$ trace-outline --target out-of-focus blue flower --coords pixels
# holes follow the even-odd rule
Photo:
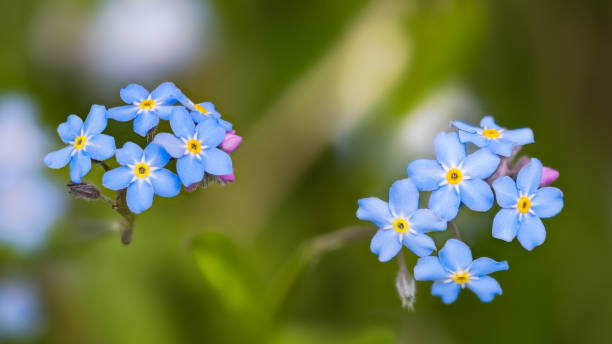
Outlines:
[[[221,119],[221,115],[216,109],[213,103],[209,102],[204,102],[197,104],[190,100],[184,93],[180,92],[177,98],[179,102],[189,109],[191,112],[191,116],[195,123],[199,123],[207,119],[212,118],[216,119],[221,126],[227,131],[232,131],[232,124],[229,122]]]
[[[175,135],[164,133],[157,134],[153,142],[163,146],[172,157],[177,159],[177,173],[185,186],[189,186],[202,180],[205,172],[217,176],[233,173],[232,161],[229,155],[217,147],[223,142],[225,135],[225,130],[215,118],[208,118],[195,125],[187,110],[181,107],[175,109],[170,119],[170,124]]]
[[[492,233],[493,237],[510,242],[517,236],[520,243],[526,250],[531,250],[544,242],[546,235],[545,227],[540,219],[552,217],[559,213],[563,207],[563,193],[558,188],[552,187],[539,188],[542,174],[542,164],[538,159],[532,158],[530,162],[519,171],[516,182],[508,176],[493,181],[493,187],[495,191],[497,202],[502,208],[496,215],[494,219]]]
[[[491,116],[485,116],[480,123],[480,127],[473,126],[460,121],[452,121],[451,125],[459,130],[459,140],[463,143],[468,142],[472,143],[481,148],[486,148],[496,154],[508,157],[511,155],[513,150],[516,145],[523,145],[535,142],[532,130],[528,128],[524,128],[512,130],[508,130],[497,125]]]
[[[137,134],[144,136],[153,128],[158,125],[160,118],[167,121],[175,106],[171,106],[177,101],[177,97],[180,92],[176,86],[171,82],[164,82],[150,93],[143,87],[137,84],[131,84],[121,89],[120,94],[121,99],[126,103],[131,105],[115,107],[108,110],[107,117],[119,121],[129,121],[134,119],[133,128]]]
[[[441,133],[436,136],[434,144],[437,160],[418,159],[410,163],[407,168],[408,175],[420,191],[433,191],[429,201],[429,208],[435,213],[444,219],[450,221],[455,218],[462,203],[472,210],[479,211],[487,211],[493,206],[493,194],[491,188],[483,179],[487,178],[494,173],[500,161],[499,157],[485,149],[481,149],[467,156],[465,145],[459,141],[457,133]]]
[[[431,291],[433,295],[441,297],[442,301],[447,304],[453,303],[457,298],[460,290],[466,287],[471,290],[484,302],[491,302],[495,295],[502,295],[502,290],[498,282],[487,274],[503,270],[508,270],[509,266],[506,261],[498,262],[492,259],[484,257],[473,260],[470,248],[464,243],[455,239],[449,239],[439,253],[439,257],[431,256],[419,258],[414,270],[415,280],[426,281],[434,281]]]
[[[129,209],[135,213],[139,213],[151,207],[153,202],[154,194],[164,197],[174,197],[180,192],[180,182],[177,176],[168,170],[163,168],[169,161],[170,157],[163,147],[153,143],[148,145],[143,151],[139,146],[131,142],[126,142],[122,149],[117,149],[116,156],[117,161],[121,166],[105,173],[103,177],[103,185],[109,189],[116,190],[127,188],[127,204]]]
[[[100,105],[93,105],[85,122],[85,124],[77,115],[70,115],[66,121],[58,126],[58,132],[62,141],[68,145],[63,149],[47,154],[43,160],[48,167],[56,169],[61,168],[70,163],[70,174],[71,180],[75,183],[80,183],[82,179],[91,169],[91,159],[102,161],[107,159],[113,156],[115,152],[115,141],[113,137],[101,133],[106,127],[107,123],[105,107]]]
[[[418,256],[426,256],[436,249],[434,241],[424,233],[432,231],[442,231],[446,229],[446,222],[428,209],[418,209],[419,195],[417,188],[410,179],[404,179],[395,182],[390,189],[388,203],[374,197],[365,198],[358,201],[359,207],[357,211],[357,217],[362,220],[371,221],[379,227],[371,242],[370,248],[372,252],[378,255],[378,259],[382,262],[388,261],[398,254],[403,244]]]
[[[37,292],[32,284],[21,280],[9,280],[0,282],[0,339],[8,339],[29,338],[35,336],[41,325],[41,309]]]

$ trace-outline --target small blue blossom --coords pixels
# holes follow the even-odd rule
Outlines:
[[[232,131],[232,124],[229,122],[221,119],[221,115],[216,109],[213,103],[209,102],[204,102],[197,104],[192,101],[180,91],[177,97],[177,100],[191,111],[191,115],[194,122],[199,123],[209,118],[215,118],[222,127],[227,131]]]
[[[233,173],[232,161],[229,155],[217,147],[222,143],[225,136],[225,130],[215,118],[208,118],[195,125],[191,117],[185,108],[180,107],[175,109],[170,118],[170,125],[175,135],[164,133],[157,134],[153,142],[165,148],[172,157],[177,159],[177,173],[185,186],[189,186],[202,180],[205,172],[217,176]]]
[[[388,203],[374,197],[366,198],[358,200],[359,207],[357,211],[357,217],[362,220],[370,221],[377,225],[379,229],[372,239],[370,247],[371,251],[376,254],[381,262],[389,261],[399,253],[403,244],[415,254],[420,257],[429,255],[436,247],[434,241],[428,236],[423,234],[432,231],[444,231],[447,223],[428,209],[418,209],[419,195],[417,188],[409,178],[394,182],[390,189]]]
[[[113,156],[115,152],[115,141],[113,137],[101,133],[106,127],[107,123],[105,107],[100,105],[93,105],[91,108],[85,123],[77,115],[70,115],[66,121],[58,126],[58,132],[62,141],[69,145],[62,149],[48,154],[44,158],[45,163],[48,167],[56,169],[61,168],[70,163],[70,176],[73,183],[80,183],[82,179],[91,169],[91,159],[102,161],[107,159]]]
[[[453,303],[457,298],[460,290],[466,287],[475,293],[482,302],[491,302],[496,295],[502,295],[502,290],[498,282],[487,274],[498,271],[510,269],[506,261],[498,262],[492,259],[484,257],[473,260],[470,248],[464,243],[455,239],[449,239],[439,253],[439,257],[431,256],[423,257],[419,259],[414,269],[415,279],[421,281],[434,281],[431,292],[435,296],[439,296],[445,304]]]
[[[539,188],[543,168],[541,162],[533,157],[530,162],[519,171],[516,181],[507,176],[498,179],[493,182],[493,187],[495,191],[497,202],[502,208],[494,217],[492,232],[493,237],[510,242],[517,236],[518,240],[525,249],[531,250],[544,242],[546,235],[545,227],[540,219],[552,217],[558,214],[563,207],[563,192],[556,187],[547,187]]]
[[[433,191],[429,200],[429,208],[439,216],[448,221],[455,218],[462,203],[472,210],[479,211],[487,211],[492,207],[494,198],[491,188],[484,180],[494,173],[500,161],[499,157],[485,149],[481,149],[467,156],[465,144],[459,141],[457,133],[443,133],[437,135],[434,143],[437,160],[420,159],[414,161],[408,165],[407,170],[408,175],[420,191]]]
[[[115,107],[108,110],[107,117],[119,121],[129,121],[134,119],[133,128],[135,132],[141,136],[145,136],[151,129],[158,125],[160,118],[164,120],[168,120],[171,113],[175,106],[171,106],[177,101],[177,96],[180,91],[172,82],[164,82],[150,93],[143,87],[137,84],[131,84],[121,89],[120,94],[121,99],[128,105]]]
[[[42,324],[42,315],[39,297],[35,286],[29,281],[18,279],[8,280],[0,281],[0,341],[22,339],[35,337],[38,333]]]
[[[524,128],[512,130],[508,130],[497,125],[491,116],[485,116],[480,123],[480,127],[473,126],[460,121],[452,121],[451,125],[459,130],[459,140],[463,143],[470,142],[481,148],[487,148],[493,153],[507,157],[511,155],[515,146],[529,144],[534,142],[534,136],[532,130],[528,128]]]
[[[122,149],[117,149],[116,156],[117,161],[121,166],[105,173],[102,182],[105,187],[114,190],[118,190],[127,188],[127,204],[129,209],[135,213],[139,213],[151,207],[155,193],[156,194],[163,197],[174,197],[180,192],[180,182],[177,176],[168,170],[163,168],[169,161],[170,157],[163,147],[153,143],[148,145],[143,151],[139,146],[131,142],[126,142]]]

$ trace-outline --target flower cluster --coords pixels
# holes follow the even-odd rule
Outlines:
[[[491,209],[495,199],[501,208],[493,219],[492,237],[510,242],[516,237],[522,246],[530,251],[544,242],[546,234],[541,218],[549,218],[559,213],[563,206],[563,194],[559,189],[547,186],[559,176],[558,172],[550,168],[544,167],[538,159],[523,157],[514,162],[521,146],[534,142],[533,133],[529,128],[508,130],[497,125],[491,116],[485,116],[478,127],[457,121],[451,122],[451,126],[459,132],[443,132],[437,135],[434,142],[436,160],[420,159],[409,163],[407,167],[408,178],[397,181],[390,188],[388,203],[372,197],[359,200],[357,214],[359,219],[373,222],[379,228],[372,239],[370,247],[381,262],[387,262],[399,253],[403,245],[419,257],[414,270],[414,279],[422,281],[433,281],[432,294],[440,297],[444,303],[453,303],[461,290],[466,287],[471,290],[484,302],[489,302],[503,291],[498,282],[488,275],[493,272],[509,269],[509,264],[484,257],[473,260],[470,248],[461,240],[456,230],[457,239],[449,239],[435,257],[430,254],[436,250],[435,241],[425,233],[446,230],[447,224],[457,229],[453,221],[463,205],[474,211],[485,212]],[[427,209],[419,209],[419,191],[431,192]],[[468,155],[467,143],[475,144],[476,150]]]

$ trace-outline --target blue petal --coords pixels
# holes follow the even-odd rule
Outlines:
[[[147,163],[151,166],[158,167],[162,167],[166,165],[170,159],[170,156],[163,147],[154,143],[150,143],[144,150],[144,158]]]
[[[524,145],[529,144],[534,142],[534,136],[532,130],[528,128],[521,128],[523,129],[508,130],[503,132],[503,137],[508,140],[518,145]]]
[[[163,197],[173,197],[177,195],[180,191],[181,183],[178,177],[173,173],[166,169],[161,169],[151,173],[150,180],[153,186],[155,194],[159,195]]]
[[[442,132],[437,135],[434,142],[435,149],[437,160],[444,166],[448,168],[456,168],[466,156],[466,148],[464,144],[459,141],[457,133],[453,132],[448,133]]]
[[[485,257],[481,257],[473,261],[472,265],[469,271],[472,275],[477,276],[487,275],[491,273],[504,270],[508,270],[510,265],[505,261],[498,262],[490,258]]]
[[[72,183],[80,183],[83,177],[90,171],[91,167],[91,159],[88,155],[81,151],[75,153],[70,162],[70,175]]]
[[[66,122],[62,123],[58,126],[58,133],[61,139],[65,143],[71,143],[81,134],[81,130],[83,126],[83,122],[79,116],[73,115],[69,115]]]
[[[130,84],[120,90],[120,96],[123,101],[128,104],[132,104],[136,102],[139,102],[149,97],[149,92],[143,87],[137,84]]]
[[[114,138],[108,135],[103,134],[99,134],[90,138],[88,142],[85,147],[85,151],[89,154],[92,159],[100,161],[103,161],[112,157],[115,153],[115,142]]]
[[[460,204],[460,198],[458,193],[453,186],[449,185],[445,185],[439,189],[432,192],[429,201],[429,207],[435,214],[439,216],[446,221],[450,221],[455,218],[458,212]]]
[[[428,209],[419,209],[412,213],[408,220],[410,224],[410,227],[419,233],[426,233],[430,231],[444,231],[447,226],[447,222]]]
[[[445,270],[443,266],[440,263],[438,257],[432,256],[426,256],[418,259],[416,266],[414,268],[414,279],[421,281],[432,281],[445,279],[449,276],[449,272]]]
[[[393,183],[390,189],[389,196],[389,208],[394,216],[406,217],[417,209],[419,204],[419,193],[413,182],[409,179],[402,179]]]
[[[537,191],[535,196],[532,200],[532,209],[538,217],[543,218],[547,218],[552,217],[556,215],[560,212],[564,205],[563,198],[563,193],[558,188],[552,187],[543,187]]]
[[[479,149],[479,150],[467,156],[463,161],[461,170],[465,176],[469,176],[473,178],[484,179],[488,178],[494,173],[498,166],[500,161],[500,158],[487,149]]]
[[[525,213],[523,218],[520,224],[518,232],[517,237],[522,246],[526,249],[530,251],[534,248],[540,245],[545,241],[546,233],[545,228],[541,220],[537,216],[527,213]]]
[[[470,133],[462,131],[457,132],[459,136],[459,140],[463,143],[469,142],[474,144],[479,147],[487,147],[491,141],[482,135],[478,133]]]
[[[136,117],[133,123],[133,127],[135,132],[141,136],[146,136],[149,131],[153,128],[158,125],[159,121],[159,116],[155,113],[151,111],[144,111]]]
[[[359,207],[356,214],[357,218],[366,221],[370,221],[380,228],[383,228],[391,224],[392,220],[392,216],[389,209],[388,203],[374,197],[360,199],[358,202]]]
[[[493,206],[494,196],[489,184],[480,179],[472,179],[470,180],[464,180],[460,185],[461,201],[470,209],[483,212],[488,210]]]
[[[378,256],[379,261],[386,262],[390,260],[398,254],[401,249],[402,244],[399,239],[397,232],[391,229],[379,229],[372,239],[370,246],[371,251]]]
[[[490,140],[489,144],[487,147],[490,151],[494,153],[505,157],[509,157],[511,155],[515,145],[513,142],[504,139],[498,138],[500,139],[494,139]]]
[[[171,156],[175,158],[179,158],[185,155],[186,148],[185,147],[185,143],[178,138],[174,135],[169,133],[160,133],[155,136],[153,143],[157,144],[163,147]]]
[[[135,118],[139,110],[140,110],[138,106],[130,105],[121,106],[108,109],[106,114],[107,118],[112,119],[119,121],[129,121]]]
[[[153,202],[154,192],[153,186],[149,183],[141,179],[129,184],[127,191],[127,200],[128,208],[133,212],[137,214],[141,212],[150,208]]]
[[[159,117],[160,119],[165,120],[169,120],[170,117],[172,113],[175,109],[179,107],[182,108],[182,106],[167,106],[163,105],[161,106],[156,106],[155,108],[155,112]]]
[[[207,114],[218,115],[220,116],[216,108],[212,102],[203,102],[198,104],[205,109],[206,109],[207,113]]]
[[[133,169],[125,166],[121,166],[106,172],[103,176],[102,182],[103,186],[114,191],[126,188],[135,175]]]
[[[99,105],[92,105],[89,113],[84,123],[83,128],[84,134],[88,136],[102,133],[107,126],[106,107]]]
[[[525,195],[530,195],[534,193],[537,189],[539,185],[541,180],[542,170],[542,165],[540,161],[536,158],[532,158],[529,163],[522,168],[519,172],[517,176],[517,186],[520,191]]]
[[[175,84],[171,82],[165,82],[161,84],[155,89],[151,93],[151,97],[155,102],[157,104],[161,104],[166,105],[176,103],[179,91]]]
[[[445,177],[445,172],[436,160],[418,159],[410,163],[407,168],[407,173],[409,177],[417,187],[419,190],[426,191],[432,191],[437,189]]]
[[[514,239],[518,231],[519,227],[519,212],[515,209],[501,209],[495,216],[493,221],[492,232],[492,236],[495,238],[510,242]]]
[[[193,136],[195,131],[195,125],[189,114],[185,108],[181,107],[176,107],[173,111],[170,117],[170,124],[176,136],[187,139]]]
[[[44,159],[44,163],[49,167],[54,169],[58,169],[64,167],[70,162],[71,158],[71,154],[74,149],[72,144],[61,149],[47,154]]]
[[[201,161],[190,154],[184,156],[177,160],[177,172],[184,186],[188,186],[202,180],[204,176],[204,165]]]
[[[213,175],[222,175],[229,174],[233,172],[232,163],[231,157],[225,152],[219,149],[215,148],[211,148],[204,150],[201,156],[203,163],[206,172]]]
[[[218,119],[219,123],[219,125],[225,129],[227,131],[231,131],[232,129],[232,124],[229,122],[222,119]]]
[[[489,276],[482,276],[478,279],[472,279],[467,283],[467,287],[475,293],[482,302],[488,302],[492,301],[495,295],[502,295],[502,290],[498,282],[493,278]]]
[[[501,127],[496,124],[492,116],[486,116],[481,119],[480,125],[482,128],[499,130],[502,129]]]
[[[515,206],[517,204],[519,196],[515,181],[509,176],[505,176],[495,180],[492,184],[498,204],[502,207],[507,208]]]
[[[122,165],[135,164],[141,161],[143,153],[143,151],[140,146],[132,142],[126,142],[122,148],[116,150],[116,159],[118,163]]]
[[[470,248],[466,244],[461,241],[454,239],[448,239],[443,248],[439,252],[439,256],[440,262],[446,270],[453,272],[460,270],[464,271],[471,265],[472,261],[472,256]]]
[[[225,130],[218,123],[217,119],[210,118],[199,123],[196,128],[198,138],[203,145],[209,147],[215,147],[219,146],[222,142],[225,136]]]
[[[473,126],[464,122],[460,121],[451,121],[450,126],[456,128],[461,131],[465,131],[465,132],[474,134],[478,132],[480,129],[479,127]]]
[[[442,301],[446,304],[450,304],[454,302],[457,298],[459,294],[460,290],[460,286],[456,283],[452,282],[448,282],[446,283],[441,281],[437,281],[433,283],[431,291],[432,295],[441,297]]]
[[[435,244],[432,238],[425,234],[421,234],[405,233],[403,237],[403,244],[416,255],[422,257],[430,255],[436,248]]]

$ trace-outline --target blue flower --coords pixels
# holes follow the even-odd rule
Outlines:
[[[457,133],[441,133],[436,136],[434,144],[437,160],[418,159],[409,164],[407,168],[407,173],[420,191],[433,191],[429,200],[429,208],[435,213],[449,222],[456,217],[461,203],[465,204],[469,208],[476,211],[486,211],[492,207],[494,198],[490,187],[483,179],[487,178],[493,174],[500,162],[500,158],[484,148],[466,156],[466,146],[459,141]]]
[[[6,340],[10,342],[17,339],[31,339],[39,334],[42,323],[42,315],[40,301],[38,293],[34,285],[29,281],[18,279],[0,281],[0,342]]]
[[[502,290],[498,282],[487,274],[503,270],[508,270],[509,266],[506,261],[498,262],[492,259],[484,257],[473,260],[470,248],[464,243],[455,239],[449,239],[439,253],[439,257],[431,256],[420,258],[414,269],[415,279],[421,281],[434,281],[431,291],[432,295],[441,297],[445,304],[453,303],[457,298],[460,290],[466,287],[471,290],[484,302],[491,302],[495,295],[502,295]]]
[[[371,221],[379,227],[371,242],[370,248],[373,253],[378,255],[378,259],[382,262],[388,261],[398,254],[403,244],[418,256],[426,256],[436,249],[434,241],[428,236],[424,234],[430,231],[442,231],[446,229],[446,222],[428,209],[418,209],[419,195],[417,188],[409,178],[394,182],[390,189],[389,196],[389,203],[373,197],[358,200],[359,207],[357,211],[357,217],[362,220]]]
[[[513,150],[516,145],[522,145],[529,144],[534,142],[534,136],[532,130],[528,128],[509,130],[502,128],[496,124],[491,116],[485,116],[480,123],[480,127],[473,126],[460,121],[452,121],[451,125],[459,130],[459,140],[463,143],[468,142],[472,143],[481,148],[487,148],[493,153],[507,157],[511,155]]]
[[[563,193],[558,188],[552,187],[539,188],[542,172],[542,164],[538,159],[532,158],[530,162],[519,171],[516,181],[507,176],[493,181],[493,187],[495,191],[497,202],[502,208],[494,217],[492,232],[493,237],[510,242],[517,236],[520,243],[526,250],[531,250],[544,242],[546,235],[545,227],[540,219],[552,217],[559,213],[563,207]]]
[[[129,121],[134,119],[133,128],[137,134],[144,136],[153,128],[158,125],[160,118],[167,121],[174,107],[176,106],[172,106],[177,100],[177,96],[180,91],[172,82],[164,82],[157,87],[154,91],[150,93],[143,87],[137,84],[131,84],[121,89],[120,94],[121,99],[126,103],[131,105],[115,107],[108,110],[107,117],[119,121]]]
[[[188,113],[183,107],[175,109],[170,118],[170,125],[175,135],[168,133],[160,133],[155,137],[153,142],[163,146],[172,157],[177,159],[177,172],[185,187],[203,180],[204,172],[214,175],[225,175],[233,172],[232,161],[228,154],[217,148],[222,142],[225,136],[225,131],[214,118],[205,119],[196,126]]]
[[[106,127],[107,123],[105,107],[100,105],[93,105],[91,108],[85,123],[77,115],[69,115],[67,121],[58,126],[58,132],[62,141],[69,145],[62,149],[48,154],[44,158],[45,163],[48,167],[56,169],[61,168],[70,163],[70,176],[73,183],[80,183],[82,179],[91,169],[91,159],[102,161],[107,159],[113,156],[115,152],[115,141],[113,137],[101,133]]]
[[[209,102],[204,102],[197,104],[192,101],[180,91],[177,97],[177,100],[191,111],[191,115],[194,122],[199,123],[209,118],[213,118],[217,120],[219,124],[227,131],[232,131],[232,124],[222,119],[221,120],[221,115],[216,109],[213,103]]]
[[[180,190],[180,182],[177,176],[168,170],[163,168],[169,161],[170,157],[163,147],[153,143],[148,145],[143,151],[139,146],[131,142],[126,142],[122,149],[117,149],[116,156],[117,162],[122,166],[106,172],[103,177],[103,185],[107,188],[114,190],[119,190],[127,187],[127,204],[129,209],[135,213],[139,213],[151,207],[155,193],[156,194],[163,197],[172,197],[177,195]]]

